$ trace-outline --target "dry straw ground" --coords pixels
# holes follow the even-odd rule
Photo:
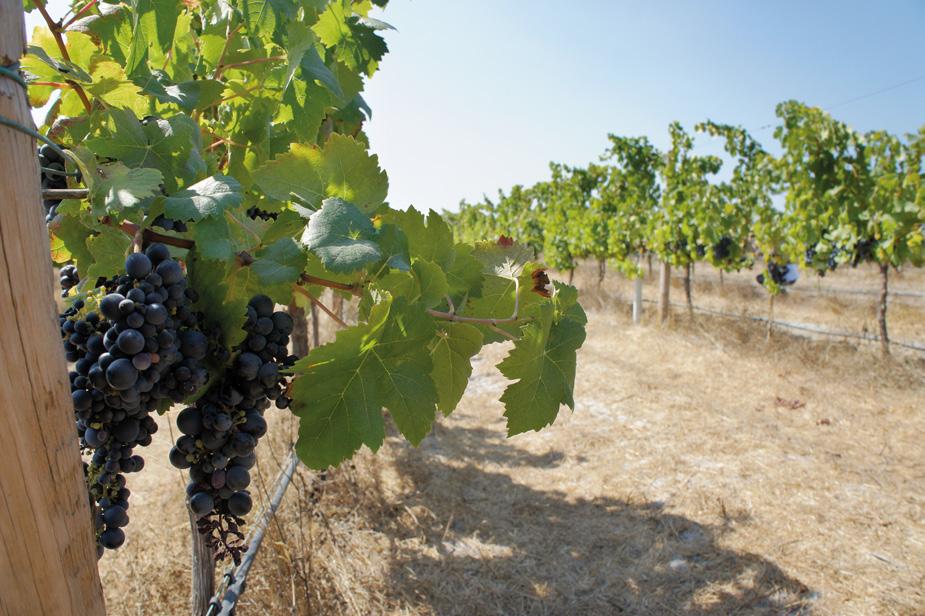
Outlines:
[[[498,345],[477,360],[469,391],[458,411],[414,450],[392,435],[377,457],[365,452],[324,479],[301,469],[272,526],[237,614],[811,614],[856,615],[925,613],[925,354],[897,353],[892,361],[881,361],[874,345],[858,347],[832,340],[809,340],[779,332],[768,346],[761,325],[711,317],[676,317],[670,328],[631,325],[625,300],[630,286],[612,274],[598,290],[588,267],[576,277],[590,311],[589,338],[580,354],[575,413],[564,411],[551,429],[506,440],[498,397],[505,383],[492,366],[506,351]],[[127,545],[100,564],[111,614],[188,614],[189,540],[181,474],[167,465],[168,423],[163,419],[143,473],[130,479],[132,506]],[[858,331],[873,328],[873,296],[826,294],[825,288],[875,289],[877,282],[871,271],[855,270],[826,278],[819,288],[812,279],[778,303],[775,312],[783,318]],[[697,271],[694,302],[742,313],[762,314],[766,302],[747,273],[727,278],[721,289],[714,274]],[[281,412],[274,417],[272,436],[261,448],[259,493],[269,488],[295,426]],[[925,298],[897,298],[889,309],[895,337],[925,341]],[[896,287],[924,291],[924,272],[908,272]]]

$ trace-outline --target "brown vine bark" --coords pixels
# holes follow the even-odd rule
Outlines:
[[[659,301],[658,305],[659,313],[659,321],[662,325],[667,322],[669,315],[670,307],[669,303],[670,299],[670,290],[671,268],[670,264],[665,261],[661,261],[660,265],[659,280]]]
[[[879,329],[881,354],[885,357],[890,356],[890,344],[888,332],[886,315],[888,306],[888,290],[889,264],[880,264],[881,285],[878,303],[878,308],[877,313]]]
[[[688,312],[689,316],[693,318],[694,313],[692,299],[692,288],[691,290],[692,282],[692,266],[689,262],[685,267],[685,272],[683,280],[683,284]]]

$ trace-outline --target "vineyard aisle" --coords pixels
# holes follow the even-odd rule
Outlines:
[[[575,414],[563,413],[551,429],[507,440],[496,397],[505,384],[492,365],[507,351],[502,344],[487,348],[477,361],[466,400],[415,450],[393,432],[378,456],[361,453],[356,471],[338,470],[317,507],[315,522],[297,517],[294,494],[283,504],[279,526],[271,526],[268,541],[281,548],[258,559],[245,603],[249,613],[283,613],[292,602],[287,554],[303,554],[314,573],[308,606],[300,589],[295,601],[309,613],[495,614],[520,613],[623,613],[642,614],[712,613],[857,615],[913,613],[925,605],[921,584],[925,555],[914,547],[925,542],[920,510],[925,491],[918,476],[925,422],[920,402],[925,391],[919,359],[889,370],[870,367],[877,349],[856,352],[845,346],[781,338],[767,349],[761,329],[718,321],[706,324],[711,336],[680,324],[665,331],[652,313],[646,326],[633,327],[630,316],[592,310],[589,340],[581,351]],[[134,523],[143,535],[102,566],[106,592],[164,600],[172,579],[183,579],[181,560],[166,565],[141,555],[149,533],[158,533],[160,511],[183,512],[173,475],[152,473],[142,479],[164,483],[138,489],[159,506],[139,507]],[[300,553],[300,523],[312,550]],[[120,575],[122,563],[134,562],[131,580]],[[277,469],[267,461],[262,473],[270,480]]]

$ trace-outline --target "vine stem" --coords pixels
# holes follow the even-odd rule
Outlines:
[[[286,56],[269,56],[271,57],[259,58],[226,64],[219,66],[219,70],[223,71],[227,69],[256,64],[286,60]]]
[[[54,21],[47,11],[43,0],[33,0],[33,3],[41,14],[53,36],[64,60],[70,62],[71,60],[65,44],[61,34],[61,24]],[[66,83],[71,86],[80,99],[88,114],[92,111],[92,106],[86,94],[80,85],[69,80]]]
[[[65,23],[60,27],[65,30],[76,21],[85,13],[96,4],[98,0],[91,0],[86,4]]]
[[[335,313],[308,291],[301,286],[297,284],[293,286],[293,290],[308,298],[312,304],[318,307],[343,328],[349,327],[347,323],[337,316]]]

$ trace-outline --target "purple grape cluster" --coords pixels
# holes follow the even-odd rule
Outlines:
[[[243,516],[250,512],[253,503],[248,487],[251,481],[250,470],[256,462],[255,451],[258,440],[268,431],[264,413],[272,401],[279,409],[288,408],[290,401],[285,392],[288,370],[297,358],[288,354],[289,337],[293,328],[293,320],[286,312],[276,311],[270,297],[259,295],[249,301],[244,329],[247,334],[243,342],[232,350],[233,359],[220,380],[214,382],[200,399],[177,415],[177,425],[181,434],[168,456],[176,468],[189,470],[188,507],[199,519],[199,531],[207,536],[219,557],[228,555],[237,560],[243,548],[238,531]]]
[[[133,253],[125,260],[125,273],[103,284],[108,293],[99,302],[98,311],[88,311],[85,301],[79,300],[59,318],[66,356],[74,365],[70,375],[73,402],[82,451],[93,454],[85,469],[91,498],[96,504],[96,522],[99,551],[117,548],[124,542],[129,493],[123,473],[141,471],[144,459],[132,453],[135,446],[147,446],[158,426],[150,414],[166,401],[179,402],[200,390],[208,381],[208,373],[201,363],[208,353],[209,341],[199,329],[199,316],[192,308],[197,294],[189,288],[181,265],[171,257],[163,244],[151,244],[144,253]]]

